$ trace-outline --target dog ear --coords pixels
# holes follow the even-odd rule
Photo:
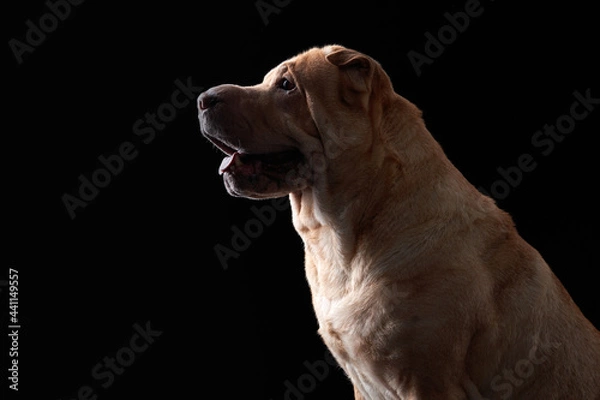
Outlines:
[[[342,47],[332,46],[332,51],[326,55],[326,59],[345,73],[348,79],[346,83],[348,87],[357,92],[368,92],[370,89],[370,82],[373,71],[372,59],[356,51]]]

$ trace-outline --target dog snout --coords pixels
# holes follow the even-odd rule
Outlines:
[[[228,84],[222,84],[224,85],[215,86],[200,94],[198,98],[198,107],[200,111],[205,111],[215,107],[219,103],[228,103],[230,106],[236,102],[236,99],[243,95],[244,88],[236,85]]]
[[[202,111],[206,110],[212,107],[221,101],[216,90],[210,89],[202,93],[201,93],[198,99],[198,108]]]

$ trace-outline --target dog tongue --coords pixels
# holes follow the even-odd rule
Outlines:
[[[260,164],[260,161],[256,160],[246,163],[242,162],[241,156],[237,151],[230,156],[225,157],[222,161],[219,170],[219,174],[221,175],[226,172],[231,172],[233,167],[233,172],[236,172],[247,175],[256,174]]]
[[[230,168],[234,161],[234,159],[238,154],[237,152],[232,155],[228,156],[223,159],[219,168],[219,174],[221,175],[226,172],[227,172],[229,168]]]

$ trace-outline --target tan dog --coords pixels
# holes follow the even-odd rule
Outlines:
[[[222,85],[210,89],[198,97],[202,133],[227,155],[220,167],[229,194],[258,199],[290,195],[294,225],[306,245],[306,270],[321,336],[354,385],[356,399],[471,399],[600,400],[600,332],[585,318],[539,254],[517,234],[510,217],[476,189],[454,167],[425,127],[418,108],[394,92],[390,80],[377,62],[364,55],[337,45],[312,49],[280,64],[266,75],[262,84],[249,87]]]

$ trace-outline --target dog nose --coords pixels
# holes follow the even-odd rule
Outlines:
[[[212,107],[220,101],[216,93],[210,89],[200,94],[200,95],[198,99],[198,106],[200,110],[205,110]]]

